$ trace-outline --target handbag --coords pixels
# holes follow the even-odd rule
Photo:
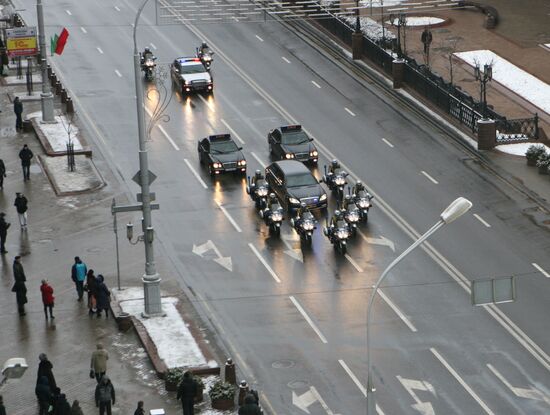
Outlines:
[[[93,369],[91,369],[89,373],[90,378],[94,379],[93,378],[95,377],[95,373]]]

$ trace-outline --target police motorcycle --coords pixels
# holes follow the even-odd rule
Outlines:
[[[374,197],[368,192],[360,180],[355,185],[352,190],[352,198],[359,209],[360,219],[364,223],[368,221],[368,215],[369,209],[373,206],[371,201]]]
[[[140,55],[141,69],[145,74],[145,79],[148,81],[153,81],[156,64],[156,58],[147,46],[142,54],[141,52]]]
[[[267,182],[262,174],[260,170],[256,170],[253,177],[248,176],[248,184],[246,190],[247,192],[255,203],[255,206],[258,211],[265,209],[267,205],[267,200],[269,193],[269,186]]]
[[[347,194],[345,197],[342,206],[342,211],[345,219],[349,226],[351,236],[356,237],[358,225],[361,219],[360,210],[351,195]]]
[[[347,241],[350,236],[349,226],[344,217],[341,211],[336,210],[331,220],[331,224],[326,226],[323,231],[335,249],[339,251],[343,255],[345,255],[347,251]]]
[[[271,193],[268,200],[267,205],[265,209],[259,211],[260,216],[264,219],[265,224],[269,227],[270,234],[278,236],[280,235],[280,230],[282,222],[284,218],[283,213],[283,209],[280,204],[275,194]]]
[[[316,227],[316,221],[312,213],[307,207],[305,203],[301,203],[300,209],[298,211],[296,217],[290,219],[290,224],[300,236],[300,240],[308,245],[311,245],[313,232]]]
[[[344,189],[347,182],[346,178],[349,174],[340,169],[340,163],[336,160],[332,160],[327,173],[327,165],[324,166],[324,170],[323,183],[324,181],[340,203],[342,200],[344,193]]]
[[[201,61],[208,71],[210,68],[213,62],[213,56],[214,52],[210,49],[206,43],[207,42],[203,42],[200,47],[196,48],[196,55]]]

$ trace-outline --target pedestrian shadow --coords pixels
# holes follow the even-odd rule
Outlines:
[[[28,235],[28,230],[26,229],[22,229],[20,233],[20,240],[19,255],[21,256],[25,256],[30,254],[31,253],[29,240]]]

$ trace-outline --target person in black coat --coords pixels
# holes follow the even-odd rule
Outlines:
[[[97,317],[100,318],[101,316],[101,311],[104,310],[107,318],[108,318],[108,312],[110,305],[110,292],[105,284],[103,275],[99,274],[97,277],[97,284],[96,288],[97,300]]]
[[[39,404],[40,411],[39,414],[42,415],[48,415],[48,409],[50,405],[52,397],[52,393],[49,385],[48,384],[48,380],[46,376],[39,377],[38,383],[35,389],[35,393],[37,397]]]
[[[7,237],[7,231],[11,224],[5,221],[5,214],[4,212],[0,212],[0,254],[4,254],[8,252],[5,248],[5,244]]]
[[[15,206],[17,211],[20,224],[22,230],[27,228],[27,219],[28,201],[26,197],[20,192],[16,192],[16,198],[14,202],[14,206]]]
[[[19,153],[19,157],[21,160],[22,167],[24,176],[24,181],[29,180],[30,180],[30,170],[31,160],[34,156],[33,153],[27,145],[25,144],[22,149]]]
[[[53,365],[48,359],[47,355],[44,352],[39,355],[40,364],[39,362],[37,377],[38,381],[44,375],[48,380],[49,385],[52,390],[56,388],[57,386],[53,372]]]
[[[4,396],[0,395],[0,415],[6,415],[6,411],[3,401],[3,397]]]
[[[6,170],[5,165],[2,159],[0,159],[0,189],[3,189],[3,183],[4,179],[6,176]]]
[[[244,404],[239,408],[238,415],[262,415],[262,411],[257,403],[257,399],[256,398],[253,394],[250,393],[246,395],[244,400]]]
[[[144,406],[144,402],[142,401],[138,401],[137,408],[134,413],[134,415],[145,415]]]
[[[71,415],[71,406],[67,400],[65,394],[61,393],[58,398],[56,403],[54,415]]]
[[[183,413],[185,415],[194,415],[194,399],[196,395],[197,391],[197,383],[194,379],[190,371],[185,371],[183,378],[178,387],[177,395],[177,399],[182,401]]]
[[[16,130],[18,131],[22,130],[23,127],[22,116],[23,109],[23,105],[19,97],[15,97],[14,102],[14,112],[16,115]]]
[[[26,295],[27,291],[25,283],[26,279],[22,264],[20,262],[20,256],[16,256],[14,260],[13,267],[13,273],[15,281],[12,291],[16,293],[16,297],[18,306],[18,311],[21,316],[25,315],[24,305],[27,303],[27,299]]]

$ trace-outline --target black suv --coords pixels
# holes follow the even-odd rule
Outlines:
[[[213,92],[213,81],[210,74],[199,58],[193,57],[181,57],[174,60],[170,67],[171,77],[173,83],[184,95],[189,93],[201,91],[206,92]]]
[[[246,160],[242,152],[242,148],[237,146],[229,134],[222,134],[218,135],[211,135],[199,141],[198,146],[199,160],[201,164],[206,164],[210,175],[215,175],[226,172],[239,172],[244,175],[246,174]]]
[[[286,209],[290,212],[299,207],[301,203],[305,203],[310,209],[323,209],[327,207],[327,195],[318,181],[304,164],[294,160],[285,160],[272,163],[265,169],[265,176],[268,183]]]
[[[310,162],[316,164],[318,160],[318,152],[314,144],[312,143],[313,139],[308,136],[302,129],[301,125],[288,125],[272,130],[268,134],[268,141],[270,154],[274,160],[295,159],[305,163]]]

